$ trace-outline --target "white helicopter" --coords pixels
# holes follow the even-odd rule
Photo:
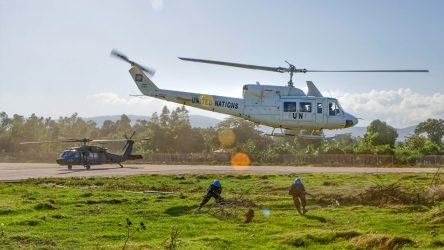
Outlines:
[[[429,72],[427,70],[314,70],[300,69],[285,61],[289,66],[288,68],[278,67],[268,67],[235,63],[178,57],[181,60],[259,70],[290,74],[290,80],[287,86],[280,86],[253,84],[247,84],[243,86],[243,99],[238,98],[170,90],[158,88],[144,72],[152,77],[156,71],[148,67],[144,67],[133,61],[129,60],[127,56],[113,49],[111,55],[130,63],[132,67],[129,71],[137,86],[143,95],[206,110],[240,117],[258,124],[265,125],[273,128],[271,136],[298,136],[309,139],[323,138],[322,129],[339,129],[351,127],[358,123],[358,118],[344,111],[337,99],[323,96],[311,81],[307,81],[308,91],[307,93],[293,86],[292,78],[294,73],[321,72]],[[312,134],[302,134],[301,130],[310,131]],[[280,133],[275,133],[276,128],[280,129]]]

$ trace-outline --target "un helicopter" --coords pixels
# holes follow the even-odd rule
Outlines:
[[[340,129],[355,126],[358,122],[358,118],[344,110],[336,98],[324,97],[311,80],[306,82],[308,89],[307,93],[300,89],[294,87],[292,79],[295,73],[327,72],[365,72],[369,73],[382,72],[386,73],[391,72],[430,72],[426,70],[310,70],[303,68],[298,68],[286,61],[289,67],[270,67],[227,62],[179,57],[180,60],[195,62],[213,64],[247,69],[268,71],[282,73],[289,73],[290,79],[287,86],[262,85],[258,83],[254,84],[247,84],[243,86],[243,98],[238,98],[161,89],[156,86],[151,79],[155,75],[155,70],[141,65],[131,60],[127,56],[116,50],[112,50],[111,55],[131,64],[129,72],[142,94],[148,96],[197,108],[229,115],[240,117],[258,124],[272,127],[271,136],[297,136],[309,139],[325,138],[322,132],[323,129]],[[280,129],[280,133],[275,133],[275,129]]]
[[[90,170],[91,165],[114,164],[118,164],[122,169],[123,167],[122,163],[127,160],[135,160],[142,159],[142,155],[133,155],[132,153],[133,145],[135,141],[132,137],[134,134],[129,138],[122,139],[108,140],[95,140],[86,138],[80,139],[72,139],[72,138],[53,141],[24,142],[20,143],[21,145],[28,144],[53,143],[80,143],[80,146],[63,150],[56,161],[60,165],[65,165],[70,171],[73,165],[82,165],[85,169]],[[107,152],[107,150],[104,146],[90,145],[90,143],[95,143],[104,144],[110,142],[126,142],[122,149],[123,153],[119,155]],[[141,140],[150,140],[148,139],[138,139]]]

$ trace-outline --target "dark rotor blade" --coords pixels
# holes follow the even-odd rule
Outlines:
[[[144,66],[137,63],[131,60],[129,60],[127,56],[120,52],[114,49],[111,51],[111,55],[131,64],[131,65],[135,65],[139,67],[142,70],[152,77],[154,76],[155,72],[155,70],[149,67]]]
[[[385,73],[396,72],[429,72],[429,70],[424,70],[420,69],[422,70],[306,70],[306,72],[353,72],[362,72],[366,73],[379,72]]]
[[[90,142],[118,142],[127,141],[127,139],[106,139],[102,140],[93,140]]]
[[[20,145],[29,144],[33,144],[48,143],[56,143],[71,142],[78,142],[78,140],[74,140],[69,139],[67,140],[50,141],[45,141],[29,142],[23,142],[19,143]]]
[[[126,140],[126,142],[122,149],[123,152],[125,149],[129,144],[130,140]]]
[[[132,138],[135,134],[136,132],[134,130],[133,132],[129,138],[129,139],[133,139]]]
[[[115,49],[114,48],[111,52],[111,56],[114,56],[118,58],[131,64],[134,64],[134,62],[130,60],[129,60],[127,56],[120,52]]]
[[[188,58],[178,57],[178,58],[182,60],[196,62],[212,64],[227,66],[243,68],[256,70],[260,70],[276,72],[282,73],[290,71],[286,68],[278,67],[271,67],[252,65],[245,64],[226,62],[209,60]]]
[[[92,140],[89,142],[124,142],[130,140],[136,141],[143,140],[151,140],[148,138],[134,139],[128,138],[130,139],[110,139],[96,140]]]

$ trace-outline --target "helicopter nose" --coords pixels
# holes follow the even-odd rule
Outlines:
[[[346,119],[345,128],[346,128],[355,126],[358,122],[358,119],[352,115],[348,113],[345,113],[345,121]]]

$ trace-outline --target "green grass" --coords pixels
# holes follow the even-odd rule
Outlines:
[[[125,219],[130,218],[133,223],[127,249],[162,249],[168,247],[172,230],[176,227],[180,232],[177,239],[179,249],[290,249],[297,248],[330,249],[353,249],[380,248],[384,249],[411,248],[435,248],[444,247],[444,201],[430,198],[428,189],[432,174],[300,174],[308,191],[316,195],[308,198],[308,213],[305,217],[297,214],[287,190],[296,175],[214,175],[142,176],[111,178],[80,178],[40,179],[11,184],[0,183],[0,248],[11,249],[122,249],[127,231]],[[227,208],[228,217],[218,212],[219,208],[212,199],[200,214],[195,211],[208,185],[216,178],[221,180],[223,187],[223,197],[228,200],[239,199],[242,192],[243,198],[255,203],[255,216],[252,223],[243,223],[247,207],[240,207],[236,218],[232,214],[234,209]],[[385,185],[390,183],[399,183],[396,195],[402,200],[388,200],[384,198],[372,197],[366,191],[370,186]],[[178,193],[158,195],[142,193],[147,190]],[[147,229],[136,231],[140,222],[144,223]],[[269,208],[269,217],[263,214],[263,208]]]

